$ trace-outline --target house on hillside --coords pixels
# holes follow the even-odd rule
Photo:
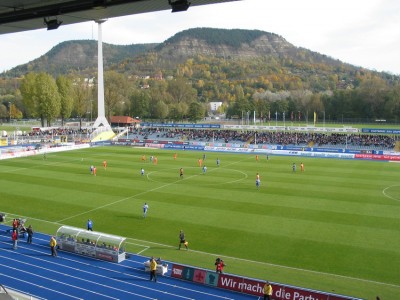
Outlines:
[[[163,80],[163,75],[161,71],[160,71],[156,72],[156,74],[154,75],[154,79],[157,80]]]
[[[218,108],[222,106],[222,102],[209,102],[210,108],[212,112],[216,112],[218,109]]]

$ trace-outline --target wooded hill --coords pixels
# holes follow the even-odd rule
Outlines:
[[[93,76],[97,73],[97,58],[98,54],[97,41],[93,40],[75,40],[63,42],[57,45],[45,54],[29,63],[18,66],[3,74],[7,77],[15,76],[20,77],[29,72],[46,72],[56,77],[59,75],[75,74]],[[104,65],[106,69],[113,65],[130,57],[134,57],[153,48],[158,44],[114,45],[103,43],[103,47]]]
[[[103,48],[105,70],[112,70],[129,75],[148,76],[153,77],[156,73],[161,71],[165,77],[169,75],[174,76],[181,75],[195,80],[208,78],[246,81],[250,87],[272,90],[280,90],[309,89],[313,91],[333,90],[357,86],[359,82],[359,76],[369,73],[374,74],[388,82],[399,81],[398,77],[390,74],[376,72],[348,64],[319,53],[293,46],[282,37],[272,33],[256,30],[196,28],[183,31],[159,44],[112,45],[104,43]],[[85,74],[93,76],[97,74],[97,41],[91,40],[75,40],[61,43],[39,58],[1,74],[6,77],[19,77],[29,72],[45,72],[54,76],[72,74]],[[182,65],[191,64],[191,71]],[[205,69],[204,65],[210,65]]]
[[[119,45],[103,44],[105,76],[106,104],[107,117],[118,114],[157,119],[172,119],[177,121],[187,119],[191,113],[193,120],[199,120],[210,111],[209,102],[216,101],[224,103],[218,113],[226,113],[226,117],[240,117],[245,112],[256,111],[257,118],[263,118],[276,112],[280,117],[284,115],[309,120],[313,112],[326,116],[327,121],[388,119],[397,123],[400,119],[400,77],[392,74],[370,70],[345,63],[322,54],[294,46],[279,35],[257,30],[196,28],[180,32],[160,44]],[[82,82],[83,78],[97,78],[97,40],[63,42],[39,58],[27,64],[19,66],[1,75],[0,96],[0,116],[8,116],[6,107],[11,101],[27,118],[29,114],[18,91],[19,83],[29,73],[47,73],[55,78],[61,75],[67,75],[75,82]],[[92,106],[88,95],[80,105],[74,104],[72,115],[82,117]],[[96,90],[92,90],[90,97],[95,97]],[[58,117],[54,113],[51,118]]]

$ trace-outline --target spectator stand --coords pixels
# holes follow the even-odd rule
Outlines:
[[[119,263],[126,259],[125,246],[126,238],[118,236],[92,231],[85,230],[85,229],[68,226],[62,226],[57,230],[56,237],[58,248],[61,250],[67,251],[108,261]]]

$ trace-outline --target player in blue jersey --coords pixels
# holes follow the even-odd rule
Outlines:
[[[148,209],[149,207],[147,203],[145,203],[143,207],[143,217],[146,218]]]
[[[203,170],[203,174],[205,174],[207,170],[207,167],[204,165],[202,169]]]

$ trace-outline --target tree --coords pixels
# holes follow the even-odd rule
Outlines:
[[[261,119],[267,117],[270,110],[270,102],[269,104],[266,100],[259,96],[259,94],[255,93],[252,98],[253,104],[253,106],[256,112],[257,117]]]
[[[374,77],[363,80],[357,90],[359,94],[360,98],[369,109],[365,113],[367,114],[366,117],[383,117],[384,105],[384,97],[388,87],[386,82],[381,78],[377,77]]]
[[[232,88],[234,95],[234,99],[236,99],[232,106],[230,105],[227,111],[227,117],[230,118],[234,116],[242,116],[244,112],[245,114],[249,113],[247,112],[254,111],[254,108],[253,103],[250,103],[248,95],[245,95],[243,89],[241,85],[236,85],[238,86],[232,86]]]
[[[294,102],[295,101],[297,103],[297,107],[299,111],[303,111],[304,112],[308,110],[310,110],[309,106],[313,93],[309,90],[294,90],[296,91],[291,91],[290,95]]]
[[[284,99],[286,100],[278,100],[271,103],[271,115],[273,111],[275,115],[276,112],[278,112],[278,117],[279,119],[279,115],[285,113],[285,116],[289,118],[290,118],[288,108],[288,104],[289,104],[288,100]]]
[[[320,94],[313,94],[311,97],[309,109],[310,107],[311,111],[317,112],[321,112],[325,110],[324,106],[322,100],[321,102]]]
[[[60,96],[60,105],[61,103],[60,114],[62,123],[62,127],[64,124],[64,120],[69,117],[70,117],[72,112],[73,106],[73,102],[72,91],[73,93],[72,85],[72,81],[70,80],[66,77],[61,75],[56,80],[56,82]]]
[[[26,116],[25,112],[25,108],[22,101],[22,96],[19,88],[17,89],[16,89],[13,95],[12,95],[14,99],[13,103],[14,103],[16,108],[18,112],[18,114],[21,114],[21,119],[24,115]]]
[[[92,92],[90,87],[85,84],[83,79],[79,78],[75,80],[75,84],[73,86],[74,110],[73,108],[74,116],[76,115],[79,118],[80,122],[80,128],[82,125],[82,118],[88,111],[89,107],[92,109],[94,108],[89,106],[93,105],[91,104],[92,99]]]
[[[388,93],[384,108],[385,110],[385,115],[392,119],[397,123],[399,121],[400,115],[400,85],[397,85]]]
[[[149,113],[150,117],[155,118],[159,118],[160,114],[157,110],[157,108],[160,104],[159,103],[160,101],[167,106],[167,113],[164,117],[168,116],[168,107],[166,103],[171,102],[171,96],[167,91],[168,86],[166,82],[164,81],[154,81],[150,83],[150,89],[148,90],[149,102]]]
[[[197,96],[197,92],[187,80],[181,77],[174,80],[170,81],[169,80],[167,92],[171,95],[171,100],[175,103],[179,103],[183,102],[188,103],[192,102]]]
[[[60,97],[56,83],[53,77],[46,73],[29,73],[24,79],[21,85],[21,92],[23,99],[23,103],[27,106],[27,110],[33,117],[40,117],[42,126],[45,126],[45,120],[47,126],[50,126],[52,121],[59,115],[61,106]]]
[[[9,111],[10,109],[9,114],[9,118],[12,119],[22,119],[23,115],[21,111],[19,110],[15,104],[11,103],[10,106]]]
[[[13,114],[15,110],[18,110],[18,112],[20,112],[18,109],[15,104],[16,100],[14,95],[9,94],[5,94],[7,95],[0,96],[0,104],[1,102],[3,107],[4,105],[4,109],[1,110],[0,118],[8,120],[11,118],[11,119],[15,119],[17,117],[13,117]]]
[[[22,101],[25,109],[26,116],[29,117],[39,117],[38,106],[36,94],[36,90],[35,85],[37,74],[35,73],[28,73],[23,79],[21,83],[20,89],[22,97]]]
[[[8,109],[7,109],[6,105],[2,104],[0,104],[0,118],[3,119],[8,119],[9,117]]]
[[[340,121],[344,118],[343,117],[348,115],[351,110],[351,102],[352,94],[354,94],[354,91],[348,90],[336,90],[332,96],[323,96],[322,98],[324,105],[326,109],[326,113],[329,117],[328,118],[333,120]]]
[[[205,108],[201,103],[197,102],[191,102],[189,106],[189,110],[188,114],[189,120],[196,123],[198,121],[204,119],[205,113]]]
[[[163,102],[164,101],[160,101],[162,100],[158,101],[154,107],[154,117],[161,120],[164,120],[168,115],[169,114],[168,105]]]
[[[131,108],[131,112],[132,116],[137,117],[143,118],[149,115],[149,106],[150,98],[148,94],[142,90],[135,90],[130,97]]]
[[[39,73],[36,79],[36,95],[38,103],[39,114],[42,121],[42,127],[45,119],[47,123],[47,126],[51,126],[52,121],[53,121],[58,117],[60,113],[61,103],[60,96],[58,92],[57,84],[52,76],[46,73]]]
[[[114,71],[107,71],[104,76],[105,80],[104,85],[104,94],[105,110],[108,120],[110,120],[112,115],[118,104],[120,104],[124,102],[128,102],[128,85],[126,77]]]
[[[189,107],[186,103],[182,102],[180,103],[174,103],[169,105],[169,118],[177,121],[182,120],[183,120],[188,113],[189,109]]]

